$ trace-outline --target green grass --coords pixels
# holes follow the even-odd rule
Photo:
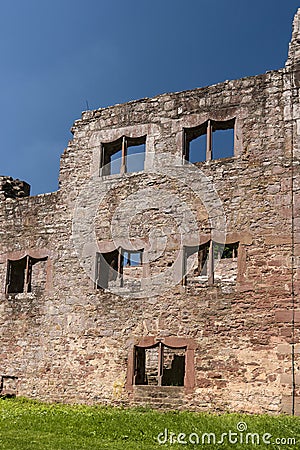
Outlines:
[[[192,448],[213,449],[300,449],[300,417],[278,416],[229,414],[217,415],[187,412],[160,412],[139,408],[129,409],[94,406],[46,404],[24,399],[0,399],[0,450],[90,450],[119,449],[142,450],[163,448],[182,449]],[[217,441],[221,439],[222,433],[227,433],[222,444],[208,444],[206,435],[205,444],[201,444],[203,433],[214,433]],[[228,440],[228,431],[237,432],[237,425],[243,421],[247,426],[247,431],[231,436],[232,444]],[[170,435],[173,431],[178,438],[179,433],[185,433],[186,437],[181,436],[181,441],[187,441],[187,444],[170,444]],[[168,443],[160,445],[157,439],[158,433],[164,433],[164,429],[168,429]],[[246,433],[257,433],[260,440],[259,445],[252,443],[251,436],[247,445],[246,440]],[[188,443],[191,432],[196,433],[200,438],[200,445]],[[281,443],[276,445],[277,438],[282,439],[295,438],[296,444]],[[265,433],[270,434],[264,438],[271,444],[263,443],[262,438]],[[233,443],[237,437],[242,442]],[[257,443],[257,436],[252,438]],[[197,438],[194,434],[192,440]]]

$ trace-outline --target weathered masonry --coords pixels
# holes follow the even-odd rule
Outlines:
[[[30,197],[28,184],[5,176],[0,177],[0,378],[1,395],[19,395],[46,400],[69,402],[143,404],[214,411],[232,410],[249,412],[300,413],[300,271],[300,165],[300,9],[296,17],[285,69],[189,91],[165,95],[83,113],[72,129],[74,136],[61,158],[60,187],[58,192]]]

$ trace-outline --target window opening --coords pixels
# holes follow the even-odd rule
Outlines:
[[[101,288],[107,288],[111,285],[120,280],[121,275],[122,263],[121,259],[122,257],[118,250],[114,250],[114,251],[106,253],[100,254],[102,253],[97,253],[96,258],[96,274],[95,278],[96,282],[96,287]]]
[[[217,121],[209,120],[199,126],[184,129],[184,146],[183,153],[185,160],[186,160],[192,163],[221,158],[230,157],[234,156],[234,132],[235,118],[227,121]]]
[[[121,170],[122,152],[120,149],[119,151],[110,155],[108,170],[108,174],[112,175],[115,174],[119,174]]]
[[[146,146],[144,141],[143,143],[139,144],[134,144],[134,142],[131,146],[127,146],[126,167],[126,172],[129,173],[142,171],[144,170],[145,158],[145,148]]]
[[[199,246],[188,246],[184,247],[184,263],[183,272],[185,275],[183,279],[183,283],[184,285],[188,284],[190,277],[200,277],[203,281],[207,280],[209,272],[208,262],[209,260],[209,254],[210,242],[209,242]],[[191,262],[191,257],[193,258]],[[190,267],[191,263],[193,265]]]
[[[37,293],[45,289],[46,281],[46,262],[48,258],[33,258],[28,255],[19,260],[8,260],[7,274],[6,289],[6,293],[10,294],[25,293]]]
[[[162,386],[184,386],[185,364],[185,349],[174,349],[164,346],[163,347],[163,353],[162,376]]]
[[[213,129],[212,140],[212,159],[219,159],[227,157],[232,157],[234,154],[234,128],[226,129]]]
[[[0,389],[0,395],[4,397],[15,397],[17,393],[18,377],[14,376],[3,375],[1,376]]]
[[[214,249],[214,259],[219,259],[217,260],[224,259],[228,259],[232,258],[233,259],[237,257],[238,255],[238,249],[239,243],[226,244],[222,244],[215,242],[213,243]]]
[[[95,282],[96,288],[101,288],[106,289],[110,287],[122,287],[129,280],[141,278],[142,274],[143,264],[142,260],[143,250],[130,251],[120,248],[111,252],[103,253],[97,253],[96,255]]]
[[[25,284],[25,278],[27,262],[27,257],[22,258],[22,259],[14,261],[8,261],[8,270],[7,289],[7,293],[23,293]]]
[[[184,386],[185,368],[185,356],[186,348],[171,348],[160,342],[152,347],[144,348],[136,346],[135,349],[135,369],[134,384],[139,385],[168,386]]]
[[[237,277],[237,271],[238,269],[237,262],[239,242],[224,245],[214,242],[214,259],[216,262],[214,263],[215,267],[214,275],[216,280],[220,280],[223,282],[235,282]]]
[[[160,357],[159,346],[155,346],[157,347],[145,349],[145,376],[144,383],[142,384],[151,385],[160,385],[161,381],[160,380],[160,360],[159,362]]]
[[[146,136],[135,138],[129,138],[124,136],[117,140],[109,143],[102,144],[101,159],[101,175],[109,175],[136,172],[144,170],[146,140]]]
[[[101,166],[102,168],[102,175],[110,175],[120,173],[121,169],[122,157],[123,137],[113,142],[106,144],[102,144],[102,162]]]
[[[134,267],[142,265],[142,251],[123,251],[124,262],[124,266],[129,266]]]
[[[143,385],[147,384],[146,381],[149,378],[146,378],[146,349],[141,347],[135,347],[135,383],[133,384],[139,385]]]
[[[199,126],[190,128],[184,128],[184,156],[186,160],[192,163],[206,161],[206,144],[207,122]]]
[[[187,246],[184,248],[183,269],[183,285],[190,285],[191,283],[198,282],[202,283],[207,281],[212,284],[216,278],[223,281],[235,281],[237,276],[237,260],[239,243],[225,244],[209,241],[209,242],[200,246]]]

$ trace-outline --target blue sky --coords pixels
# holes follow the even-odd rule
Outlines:
[[[291,33],[293,16],[300,5],[300,0],[185,0],[84,0],[13,0],[1,2],[0,27],[0,46],[1,68],[0,75],[1,97],[0,121],[1,127],[0,160],[0,175],[8,175],[25,180],[32,185],[32,195],[56,190],[60,156],[72,136],[69,130],[74,122],[86,108],[95,109],[144,97],[151,97],[162,93],[191,89],[231,79],[258,74],[284,67]]]

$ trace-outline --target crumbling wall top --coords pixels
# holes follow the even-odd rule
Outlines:
[[[292,38],[290,42],[289,47],[288,58],[286,64],[286,68],[289,70],[297,70],[300,66],[300,7],[294,17],[293,25]]]
[[[30,185],[24,181],[22,181],[18,179],[13,179],[12,177],[6,176],[0,176],[0,199],[4,199],[11,198],[15,199],[17,198],[28,197],[30,194]]]

